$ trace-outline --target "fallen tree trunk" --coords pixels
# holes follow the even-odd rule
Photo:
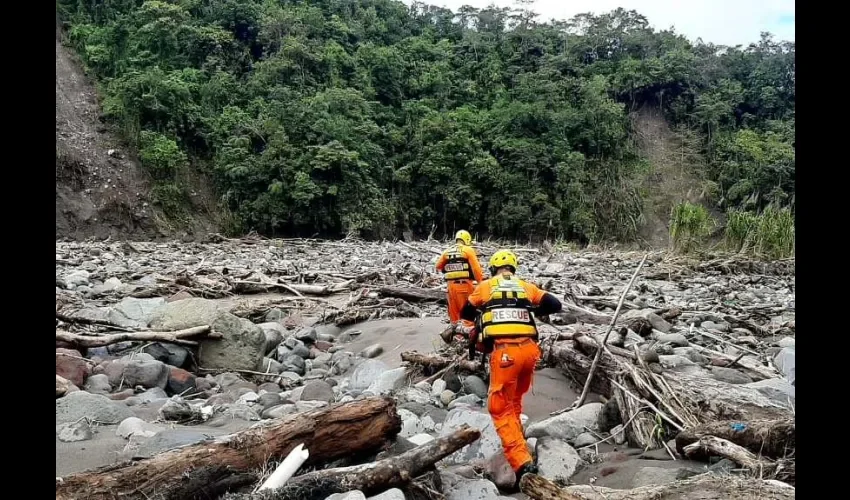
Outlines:
[[[101,347],[125,341],[157,341],[193,345],[197,342],[185,341],[186,338],[203,336],[208,339],[221,338],[217,335],[210,332],[210,326],[204,325],[186,329],[169,332],[154,332],[150,331],[138,332],[126,332],[93,336],[87,335],[80,335],[69,332],[56,330],[56,341],[87,348],[94,347]]]
[[[534,500],[727,500],[733,498],[737,500],[794,500],[796,488],[773,481],[703,474],[686,480],[672,482],[661,485],[645,486],[629,490],[614,489],[590,485],[573,486],[566,488],[560,488],[550,481],[534,474],[528,474],[521,479],[521,491]]]
[[[410,301],[434,301],[442,304],[446,304],[446,294],[442,290],[436,289],[415,288],[383,286],[378,289],[379,294],[389,297],[399,298]]]
[[[710,421],[693,428],[687,428],[676,436],[676,448],[680,455],[684,455],[684,448],[706,436],[713,436],[724,439],[741,446],[753,452],[773,458],[782,458],[795,452],[796,442],[795,422],[793,418],[772,420],[726,421]]]
[[[212,440],[179,448],[136,462],[126,462],[64,477],[56,486],[56,500],[104,500],[117,498],[139,500],[150,498],[179,500],[184,499],[214,497],[235,484],[255,481],[257,472],[268,460],[285,456],[301,442],[310,454],[307,464],[314,464],[348,456],[360,452],[374,452],[389,443],[401,431],[401,421],[396,411],[396,404],[391,398],[367,398],[293,416],[264,422],[259,426]],[[232,479],[233,474],[245,474],[238,482]]]
[[[469,372],[475,372],[483,367],[479,363],[465,359],[456,360],[434,355],[422,354],[415,351],[406,351],[401,353],[401,359],[406,362],[429,368],[433,370],[439,370],[444,368],[457,361],[456,366],[462,370]]]
[[[279,489],[253,494],[233,494],[225,496],[223,500],[323,500],[332,494],[359,490],[369,497],[391,488],[403,487],[411,481],[431,469],[435,463],[481,437],[479,430],[464,426],[452,434],[432,441],[399,455],[372,463],[348,467],[313,471],[293,478]]]
[[[684,447],[684,456],[691,457],[706,452],[729,459],[748,469],[755,475],[762,478],[776,479],[793,485],[795,481],[795,461],[783,459],[773,461],[766,458],[760,458],[748,450],[730,441],[712,436],[703,436],[696,442]]]

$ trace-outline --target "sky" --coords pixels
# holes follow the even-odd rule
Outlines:
[[[719,45],[745,45],[759,40],[761,31],[771,32],[777,40],[793,41],[795,37],[795,0],[536,0],[531,10],[540,14],[540,20],[559,19],[568,19],[579,13],[591,12],[597,14],[613,10],[619,7],[629,10],[635,10],[646,17],[655,29],[675,28],[676,32],[684,35],[693,41],[700,37],[706,43],[710,42]],[[425,3],[445,7],[455,11],[464,4],[478,8],[484,8],[493,3],[501,7],[514,5],[514,0],[421,0]],[[403,0],[407,5],[411,4],[414,0]]]

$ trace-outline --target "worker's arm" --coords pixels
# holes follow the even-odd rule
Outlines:
[[[473,276],[475,280],[480,283],[484,281],[482,269],[478,260],[475,250],[471,247],[466,247],[467,252],[467,258],[470,264]]]
[[[486,288],[486,283],[479,283],[479,284],[470,295],[460,314],[462,319],[472,322],[474,322],[479,314],[478,309],[484,302],[484,288]]]
[[[442,272],[445,265],[447,261],[447,257],[445,253],[442,253],[438,258],[435,264],[435,267],[438,272]]]
[[[527,282],[523,282],[529,298],[534,307],[533,313],[538,316],[547,316],[551,314],[559,312],[562,308],[562,304],[558,298],[552,294],[542,290],[535,285]]]

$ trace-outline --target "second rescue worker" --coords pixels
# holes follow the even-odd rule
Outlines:
[[[561,311],[562,304],[555,296],[515,276],[518,264],[515,254],[507,250],[500,250],[491,257],[489,267],[492,278],[479,284],[470,296],[460,315],[464,320],[478,320],[477,329],[470,334],[470,343],[482,352],[490,354],[490,383],[488,393],[488,409],[502,443],[505,455],[516,475],[517,485],[524,474],[536,472],[536,467],[528,450],[521,422],[523,396],[531,387],[535,366],[541,355],[534,315],[544,316]]]
[[[464,230],[459,230],[455,237],[456,244],[442,253],[435,265],[437,271],[442,272],[447,283],[447,297],[449,318],[453,327],[462,326],[457,324],[461,319],[461,312],[475,286],[474,281],[479,283],[483,281],[483,273],[475,252],[471,246],[472,240],[470,233]]]

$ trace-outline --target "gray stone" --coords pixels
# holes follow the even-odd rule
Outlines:
[[[624,430],[624,425],[620,424],[611,429],[610,433],[613,438],[614,443],[618,445],[624,445],[626,442],[626,436]]]
[[[290,353],[303,359],[306,360],[311,358],[311,352],[309,348],[299,341],[296,342],[300,342],[290,349]]]
[[[280,373],[281,377],[281,384],[288,386],[296,385],[302,381],[303,377],[294,372],[288,371],[284,371]]]
[[[326,407],[328,403],[324,401],[296,401],[295,404],[296,410],[299,412],[310,411]]]
[[[374,358],[378,356],[383,353],[384,349],[381,345],[376,343],[369,346],[363,349],[359,354],[362,358]]]
[[[306,363],[304,359],[294,354],[289,354],[282,360],[281,367],[281,371],[290,371],[302,376],[306,373]]]
[[[407,500],[404,494],[399,488],[393,488],[388,490],[387,490],[380,494],[375,496],[370,497],[366,500]]]
[[[752,378],[736,369],[723,367],[711,367],[710,371],[714,379],[732,384],[745,384],[753,382]]]
[[[148,403],[153,402],[159,400],[168,399],[169,397],[164,390],[158,387],[155,387],[137,395],[140,403]]]
[[[93,394],[108,394],[112,389],[107,375],[103,374],[90,375],[86,381],[84,386],[84,390]]]
[[[81,286],[88,285],[89,283],[90,273],[85,270],[75,270],[66,275],[64,279],[65,288],[70,289]]]
[[[262,361],[262,372],[264,373],[277,374],[281,372],[283,367],[282,364],[275,360],[267,357],[264,357]]]
[[[256,403],[264,410],[272,407],[277,405],[281,403],[282,399],[279,393],[273,392],[266,392],[259,395]]]
[[[774,357],[774,364],[792,386],[795,386],[795,347],[792,346],[788,347],[783,347],[781,351]]]
[[[395,395],[398,400],[404,402],[411,402],[423,404],[428,404],[432,401],[429,393],[412,387],[405,387],[405,388],[398,390]]]
[[[388,368],[386,364],[380,361],[371,359],[367,359],[360,363],[355,369],[350,380],[350,388],[354,390],[362,391],[367,389],[370,385],[380,377],[382,373],[386,372]]]
[[[222,336],[218,339],[212,340],[200,339],[199,344],[199,364],[208,369],[232,369],[257,371],[262,368],[262,362],[265,352],[265,335],[261,329],[246,319],[237,317],[229,313],[220,313],[212,324],[212,330]],[[168,305],[177,304],[184,301],[177,301]]]
[[[365,495],[361,491],[357,490],[353,490],[345,493],[337,493],[329,496],[324,500],[366,500]]]
[[[60,424],[57,429],[57,436],[60,441],[65,442],[77,442],[92,439],[93,433],[89,423],[85,420],[81,420],[77,422]]]
[[[780,348],[791,347],[795,347],[795,338],[791,337],[784,337],[777,342],[777,346],[782,347]]]
[[[264,410],[262,413],[262,418],[269,419],[278,418],[296,413],[297,411],[295,404],[281,404]]]
[[[159,361],[154,360],[150,361],[138,360],[127,361],[123,373],[123,377],[126,385],[131,387],[140,386],[147,388],[152,388],[156,387],[162,389],[166,387],[168,381],[169,371],[168,366]]]
[[[566,484],[575,473],[577,469],[583,462],[576,450],[565,441],[548,436],[545,436],[538,439],[536,446],[537,463],[540,475],[554,481]]]
[[[469,394],[457,398],[452,401],[447,405],[450,410],[460,406],[467,406],[478,407],[482,406],[483,402],[482,398],[474,394]]]
[[[417,446],[421,446],[421,445],[434,440],[434,437],[426,433],[420,433],[409,437],[408,440]]]
[[[611,398],[604,404],[603,409],[599,414],[599,417],[597,422],[599,432],[609,432],[614,427],[622,422],[621,416],[619,410],[618,404],[615,398]]]
[[[450,435],[465,424],[481,430],[481,438],[457,451],[442,461],[447,464],[465,463],[475,459],[485,459],[502,450],[501,440],[496,432],[490,414],[473,410],[466,408],[457,408],[450,411],[447,416],[440,432],[440,437]]]
[[[230,420],[236,419],[246,421],[256,421],[260,420],[260,416],[256,410],[245,404],[237,403],[229,406],[220,413],[219,418]]]
[[[315,328],[303,328],[295,333],[295,339],[303,342],[308,344],[313,343],[317,340],[317,332]]]
[[[147,437],[152,437],[163,428],[147,422],[137,417],[131,417],[122,421],[118,426],[116,430],[116,435],[128,440],[131,436]]]
[[[276,349],[286,335],[286,330],[279,322],[265,322],[257,325],[264,333],[266,340],[266,354]]]
[[[157,314],[166,304],[165,298],[142,298],[126,297],[110,308],[107,316],[110,321],[120,326],[124,327],[143,328],[147,327]]]
[[[695,366],[695,363],[689,359],[683,356],[673,354],[675,355],[665,355],[659,356],[660,365],[668,369],[673,369],[690,366]]]
[[[765,396],[775,401],[784,405],[788,405],[789,397],[791,402],[795,402],[795,386],[791,385],[787,380],[780,378],[772,378],[742,385],[745,387],[755,389]]]
[[[92,394],[84,391],[76,391],[56,400],[56,424],[71,423],[86,418],[101,424],[117,424],[133,415],[132,411],[122,402],[114,401],[103,395]]]
[[[433,382],[431,389],[431,395],[434,397],[440,397],[442,393],[446,388],[446,383],[443,379],[438,379]]]
[[[513,487],[516,481],[516,476],[508,461],[504,453],[496,453],[487,460],[485,472],[485,477],[493,482],[498,488],[505,489],[509,489]]]
[[[239,396],[235,402],[237,404],[246,404],[248,405],[253,404],[259,399],[259,395],[253,391],[249,391]]]
[[[305,384],[299,399],[302,401],[323,401],[329,403],[334,401],[334,395],[332,387],[327,382],[320,380],[312,380]]]
[[[672,325],[655,313],[650,309],[641,309],[639,310],[630,310],[625,312],[620,315],[621,320],[641,317],[647,319],[653,328],[663,333],[668,333]]]
[[[588,432],[586,432],[579,435],[575,438],[574,443],[575,448],[580,448],[586,446],[592,445],[599,441],[594,435]]]
[[[685,347],[689,346],[689,342],[684,335],[677,333],[667,333],[662,335],[657,339],[659,343],[667,343],[679,347]]]
[[[399,435],[406,438],[410,437],[423,431],[423,429],[419,417],[409,410],[401,409],[396,410],[402,422],[402,426]]]
[[[699,364],[706,364],[710,361],[693,347],[678,347],[673,349],[674,354],[683,356],[687,358],[693,362]]]
[[[440,399],[441,403],[445,406],[449,406],[455,398],[455,393],[452,391],[447,389],[440,392]]]
[[[188,403],[178,396],[174,396],[165,403],[159,410],[159,417],[166,421],[175,421],[177,422],[189,420],[198,416],[197,411]]]
[[[488,396],[488,386],[482,379],[474,375],[471,375],[464,378],[462,383],[464,390],[467,394],[473,394],[482,399],[486,399]]]
[[[342,375],[348,372],[352,365],[352,354],[346,351],[337,351],[332,354],[330,359],[331,375]]]
[[[406,369],[403,367],[398,368],[386,371],[380,374],[376,380],[370,384],[367,390],[373,394],[378,395],[384,395],[401,388],[403,386],[406,379]]]
[[[159,453],[176,448],[197,443],[209,439],[209,436],[192,430],[182,429],[166,429],[159,432],[150,438],[144,441],[132,458],[148,458]]]
[[[178,330],[205,325],[212,325],[223,311],[217,302],[208,299],[198,298],[188,298],[164,304],[154,311],[150,320],[150,327],[155,330],[166,331]]]
[[[444,484],[444,492],[446,500],[495,500],[500,496],[496,485],[490,481],[482,479],[467,479],[463,478],[446,488]]]
[[[603,410],[603,404],[595,402],[586,404],[576,409],[560,414],[530,425],[526,430],[526,437],[539,437],[549,436],[556,437],[566,441],[572,441],[579,435],[587,431],[585,428],[595,432],[599,431],[598,425],[599,415]]]

